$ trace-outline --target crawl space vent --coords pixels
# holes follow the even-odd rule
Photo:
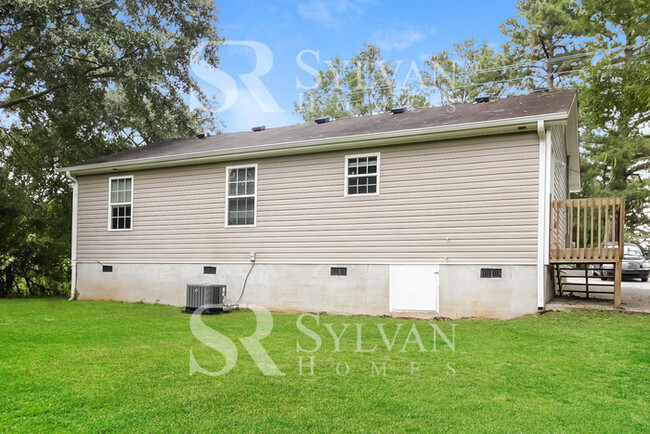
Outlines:
[[[216,267],[214,266],[204,266],[203,269],[203,273],[206,274],[216,274]]]
[[[105,272],[111,272],[113,271],[113,267],[110,265],[103,265],[102,267],[102,271]]]
[[[347,268],[345,267],[331,267],[331,276],[347,276]]]
[[[480,277],[483,278],[502,278],[502,269],[500,268],[482,268],[480,271]]]

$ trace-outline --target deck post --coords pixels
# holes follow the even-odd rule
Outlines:
[[[621,302],[621,292],[622,270],[622,258],[619,257],[615,265],[614,290],[614,308],[620,308]]]
[[[624,225],[625,219],[625,198],[620,199],[618,222],[618,253],[617,258],[615,279],[614,298],[614,308],[620,308],[621,302],[621,293],[622,271],[622,262],[624,255],[624,239],[625,229]],[[614,207],[613,213],[615,213],[615,207]]]

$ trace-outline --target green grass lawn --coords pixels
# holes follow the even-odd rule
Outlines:
[[[261,343],[284,376],[264,376],[237,338],[252,335],[256,324],[253,312],[239,312],[203,318],[205,324],[236,341],[239,357],[234,369],[221,376],[190,375],[190,349],[202,368],[216,372],[224,366],[224,357],[197,339],[190,330],[190,316],[170,306],[85,301],[69,302],[60,299],[0,300],[0,432],[15,431],[242,431],[511,431],[650,432],[650,316],[609,313],[552,313],[507,321],[469,320],[436,323],[450,340],[455,323],[455,351],[437,336],[437,351],[433,352],[433,329],[427,321],[321,315],[318,327],[314,318],[306,318],[304,324],[323,338],[321,348],[313,353],[297,352],[297,341],[303,348],[313,349],[315,341],[296,328],[297,314],[273,314],[274,330]],[[339,352],[333,352],[334,342],[324,323],[339,333],[345,323],[354,324],[341,336]],[[382,324],[389,341],[396,336],[393,351],[388,351],[376,324]],[[357,323],[361,324],[362,349],[377,347],[376,352],[357,352]],[[420,351],[415,334],[406,339],[414,323],[427,352]],[[379,367],[386,363],[385,376],[373,371],[372,362]],[[301,377],[297,360],[302,355],[305,365]],[[305,364],[314,356],[314,374]],[[412,376],[412,366],[419,368]],[[398,324],[404,324],[396,335]]]

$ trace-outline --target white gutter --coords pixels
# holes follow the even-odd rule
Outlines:
[[[78,165],[58,169],[59,172],[70,172],[76,174],[104,173],[114,170],[137,170],[149,168],[208,163],[222,161],[229,161],[285,155],[292,155],[348,149],[427,141],[528,131],[534,131],[539,121],[563,124],[568,119],[569,112],[559,112],[545,115],[526,116],[514,118],[410,129],[406,130],[360,134],[354,135],[265,144],[227,150],[213,150],[152,157],[136,158],[130,160]]]
[[[75,300],[76,296],[77,266],[77,225],[78,203],[78,180],[68,171],[66,171],[66,177],[72,181],[73,194],[72,213],[72,225],[71,248],[71,288],[69,301]]]

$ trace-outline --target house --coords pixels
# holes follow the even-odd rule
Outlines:
[[[273,310],[454,318],[470,316],[508,318],[540,311],[552,295],[549,254],[551,201],[567,199],[569,192],[580,191],[577,110],[576,92],[564,90],[412,111],[395,110],[390,113],[234,133],[169,141],[111,155],[63,169],[74,182],[73,237],[73,289],[81,299],[104,299],[185,305],[186,284],[227,284],[227,303],[240,297],[245,277],[250,273],[240,306],[262,306]]]

